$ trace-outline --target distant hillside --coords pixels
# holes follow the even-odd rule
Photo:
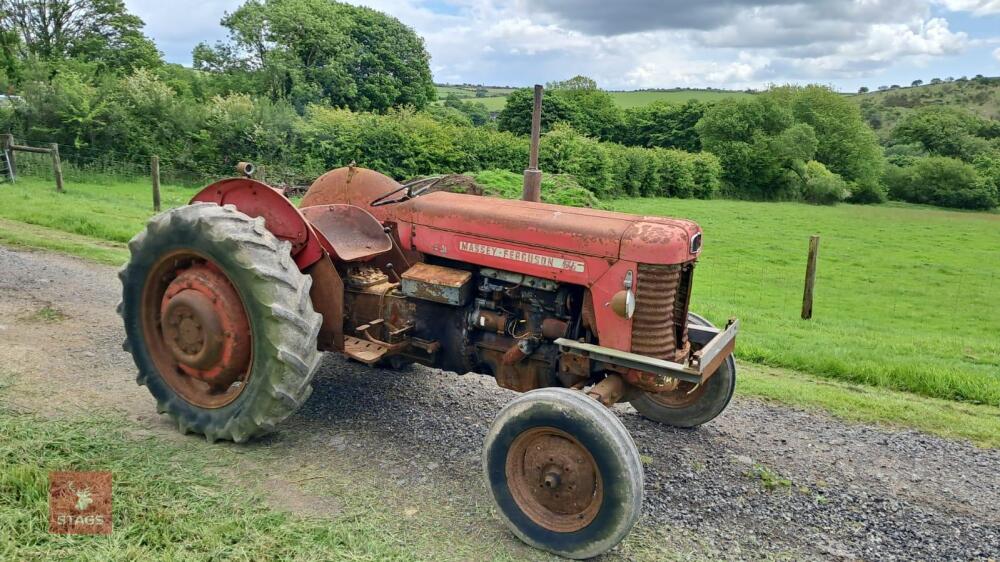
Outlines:
[[[663,89],[665,90],[609,91],[618,105],[624,109],[647,105],[655,101],[684,102],[694,98],[702,101],[715,101],[726,98],[753,95],[742,91],[694,89]],[[462,99],[481,102],[491,111],[499,111],[503,109],[507,97],[514,89],[509,87],[465,85],[454,85],[440,84],[436,86],[439,100],[443,100],[448,94],[453,94]]]
[[[852,96],[859,104],[865,117],[882,139],[888,138],[896,124],[909,112],[917,108],[930,105],[946,105],[963,107],[983,117],[991,119],[1000,119],[1000,77],[977,78],[865,93]]]

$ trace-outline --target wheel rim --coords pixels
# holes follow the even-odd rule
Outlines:
[[[572,532],[584,528],[594,520],[603,500],[603,483],[595,460],[589,450],[576,439],[564,431],[550,427],[541,427],[525,431],[516,438],[508,451],[505,469],[509,489],[519,508],[537,525],[555,532]]]
[[[676,387],[672,390],[659,393],[646,393],[650,398],[657,403],[663,406],[673,408],[683,408],[691,405],[699,401],[706,390],[707,385],[683,381],[679,381]]]
[[[170,253],[160,258],[152,267],[143,291],[141,315],[143,334],[155,367],[166,384],[185,400],[193,405],[204,408],[218,408],[231,403],[246,387],[252,364],[252,333],[244,305],[233,283],[213,261],[197,252],[184,250]]]

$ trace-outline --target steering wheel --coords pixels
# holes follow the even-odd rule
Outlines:
[[[420,195],[448,176],[432,176],[434,177],[423,178],[405,183],[380,196],[372,201],[368,206],[375,207],[404,202]],[[391,196],[405,190],[405,194],[400,197],[393,199],[387,199]]]

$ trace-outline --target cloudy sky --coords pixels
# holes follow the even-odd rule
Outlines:
[[[745,88],[777,83],[821,83],[847,90],[953,76],[1000,75],[1000,0],[702,0],[697,2],[670,0],[361,0],[352,3],[367,5],[396,17],[423,35],[432,58],[431,66],[436,82],[522,86],[582,74],[594,77],[603,88],[615,89],[690,87]],[[128,8],[146,21],[146,31],[157,43],[168,61],[191,65],[191,49],[201,40],[216,41],[227,35],[218,22],[225,12],[234,10],[243,0],[124,0]]]

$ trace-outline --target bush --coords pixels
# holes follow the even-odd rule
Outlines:
[[[553,174],[543,174],[541,190],[542,202],[579,207],[604,208],[604,206],[592,192],[580,186],[572,176]],[[523,176],[506,170],[488,170],[469,174],[475,179],[476,183],[481,185],[486,195],[510,199],[520,199],[523,191]]]
[[[891,167],[885,175],[885,183],[889,186],[890,194],[893,198],[915,203],[967,209],[989,209],[997,206],[997,194],[972,165],[953,158],[936,156],[919,159],[914,165],[905,168]]]
[[[693,197],[695,190],[695,178],[692,160],[689,153],[672,149],[653,149],[657,163],[656,174],[659,184],[655,195],[683,198]]]
[[[557,124],[550,132],[545,135],[540,148],[540,166],[545,170],[556,173],[572,174],[581,185],[594,192],[597,196],[602,198],[612,195],[610,160],[607,153],[598,141],[581,135],[566,124]]]
[[[807,202],[815,204],[832,205],[847,199],[851,194],[848,184],[838,175],[828,170],[822,163],[815,161],[809,161],[806,165],[802,188],[802,199]]]

